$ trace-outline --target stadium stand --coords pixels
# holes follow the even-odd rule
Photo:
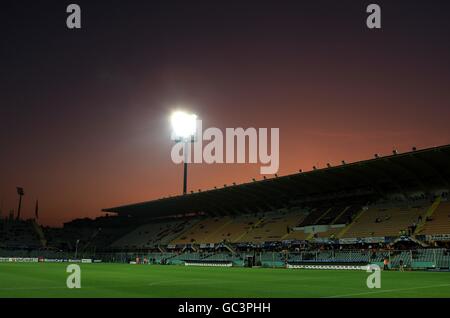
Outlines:
[[[255,227],[259,225],[264,219],[262,215],[239,215],[231,218],[230,222],[226,223],[220,232],[216,232],[214,235],[209,238],[212,242],[220,242],[224,241],[229,242],[236,242],[241,241],[242,237],[245,235]]]
[[[306,233],[303,231],[302,231],[293,230],[284,237],[285,240],[306,240],[310,235],[310,233]]]
[[[33,225],[34,221],[30,220],[23,221],[23,220],[6,220],[0,220],[0,247],[17,248],[41,248],[42,244],[40,239]]]
[[[450,234],[450,202],[441,202],[430,214],[425,216],[423,220],[424,223],[423,230],[418,230],[420,234],[430,235],[433,234]]]
[[[385,258],[389,258],[394,269],[402,261],[408,267],[423,269],[430,268],[450,268],[450,203],[448,197],[450,145],[425,150],[377,158],[370,160],[239,185],[107,209],[103,211],[114,214],[92,220],[81,219],[66,223],[63,228],[40,227],[34,220],[23,221],[10,218],[0,220],[0,255],[7,256],[68,258],[73,257],[97,257],[109,262],[130,262],[139,259],[158,264],[223,264],[283,267],[289,262],[300,263],[366,264],[372,262],[381,264]]]
[[[299,222],[303,218],[305,214],[297,209],[277,211],[255,214],[247,214],[239,216],[233,216],[209,218],[203,218],[192,227],[188,229],[172,242],[172,244],[207,243],[216,243],[225,241],[230,242],[259,242],[280,240],[288,234],[289,230]]]
[[[400,207],[392,206],[372,206],[363,211],[361,217],[351,224],[345,233],[345,237],[369,237],[392,236],[399,236],[401,231],[407,231],[412,226],[416,227],[419,221],[418,221],[426,212],[429,206],[424,203],[411,206],[404,206]],[[409,235],[413,234],[411,231]]]
[[[304,218],[306,214],[300,210],[293,208],[293,212],[287,211],[278,211],[265,214],[265,215],[260,222],[249,229],[243,236],[239,238],[239,241],[244,242],[252,242],[259,243],[267,241],[279,241],[288,236],[292,228]]]
[[[347,208],[347,207],[336,205],[338,206],[333,206],[329,208],[327,212],[323,215],[321,217],[318,221],[317,224],[320,225],[332,224],[336,218],[344,212]]]
[[[352,205],[347,207],[343,210],[341,214],[336,217],[332,224],[350,224],[362,209],[362,205],[360,204],[354,204]]]
[[[140,249],[145,248],[149,248],[164,244],[168,244],[185,229],[191,227],[198,220],[188,219],[190,220],[183,219],[178,220],[157,221],[143,225],[119,239],[111,244],[112,248],[122,249],[133,248]]]
[[[322,207],[320,208],[316,208],[311,211],[305,218],[305,219],[301,221],[298,225],[298,227],[301,227],[313,225],[318,225],[320,220],[333,208],[327,207]]]
[[[177,238],[172,241],[172,244],[178,244],[201,243],[208,243],[213,242],[214,238],[227,224],[231,222],[231,218],[227,217],[218,217],[206,218],[200,217],[200,220],[190,228],[184,232]]]

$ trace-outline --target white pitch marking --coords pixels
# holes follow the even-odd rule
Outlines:
[[[346,297],[362,295],[391,292],[401,291],[414,290],[431,288],[442,287],[446,287],[450,286],[450,284],[441,284],[439,285],[435,285],[416,287],[411,288],[393,289],[376,291],[370,292],[359,293],[340,295],[330,296],[322,297],[325,298],[335,298]]]

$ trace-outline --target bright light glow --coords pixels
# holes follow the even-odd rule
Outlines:
[[[173,131],[172,138],[175,140],[190,140],[196,133],[196,127],[197,115],[193,114],[189,114],[185,112],[181,111],[176,111],[172,114],[170,119]]]

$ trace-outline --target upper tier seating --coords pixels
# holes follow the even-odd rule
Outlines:
[[[263,220],[262,216],[248,215],[243,215],[241,216],[237,216],[229,219],[229,221],[221,227],[220,231],[214,233],[209,239],[211,240],[210,243],[225,241],[230,242],[235,242],[242,241],[241,238],[253,227]]]
[[[420,205],[412,207],[390,207],[386,208],[380,207],[370,207],[365,211],[363,211],[360,217],[351,224],[344,236],[349,238],[362,237],[393,236],[398,236],[401,231],[406,231],[409,227],[415,223],[417,224],[419,216],[424,216],[429,206],[430,205]]]
[[[311,211],[298,225],[298,227],[301,227],[318,224],[318,222],[330,209],[330,207],[324,207],[320,208],[316,208]]]
[[[302,210],[296,209],[273,212],[255,215],[227,216],[223,217],[205,218],[198,222],[191,228],[189,228],[173,241],[172,244],[205,243],[217,243],[225,240],[229,242],[253,242],[280,241],[287,236],[290,230],[297,224],[302,221],[306,214]]]
[[[263,220],[248,231],[239,241],[246,242],[256,242],[256,243],[268,241],[280,241],[289,235],[292,226],[293,227],[304,219],[305,213],[298,211],[290,212],[284,211],[286,212],[278,212],[270,213],[266,214]]]
[[[324,207],[312,209],[312,210],[303,221],[298,224],[299,227],[302,227],[316,225],[346,224],[350,223],[353,218],[361,209],[361,205],[356,204],[349,206],[340,205]]]
[[[160,244],[168,244],[183,231],[187,228],[191,227],[197,221],[193,220],[183,220],[162,221],[156,221],[141,226],[111,244],[111,248],[122,248],[126,249],[135,248],[148,248],[156,246]]]
[[[351,206],[350,206],[340,215],[337,218],[334,222],[334,224],[347,224],[351,223],[351,222],[357,214],[361,211],[362,207],[361,205],[356,204]]]
[[[333,206],[335,207],[331,207],[318,221],[317,224],[322,225],[332,224],[335,219],[346,209],[346,207],[340,206]]]
[[[214,238],[221,229],[222,228],[231,221],[231,217],[211,217],[209,218],[203,218],[198,222],[184,232],[171,243],[173,244],[208,243],[214,243]]]
[[[424,227],[420,234],[426,234],[424,235],[435,234],[450,234],[450,202],[441,202],[440,204],[434,212],[430,220],[426,222]]]

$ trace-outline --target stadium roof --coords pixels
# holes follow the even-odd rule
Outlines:
[[[215,189],[145,202],[103,209],[104,212],[114,212],[122,215],[158,217],[200,212],[217,215],[235,213],[249,213],[283,208],[294,202],[298,204],[306,204],[315,200],[331,199],[359,194],[381,198],[391,193],[405,193],[416,190],[426,192],[439,189],[449,189],[450,179],[450,145],[437,147],[375,158],[374,159],[304,172]]]

